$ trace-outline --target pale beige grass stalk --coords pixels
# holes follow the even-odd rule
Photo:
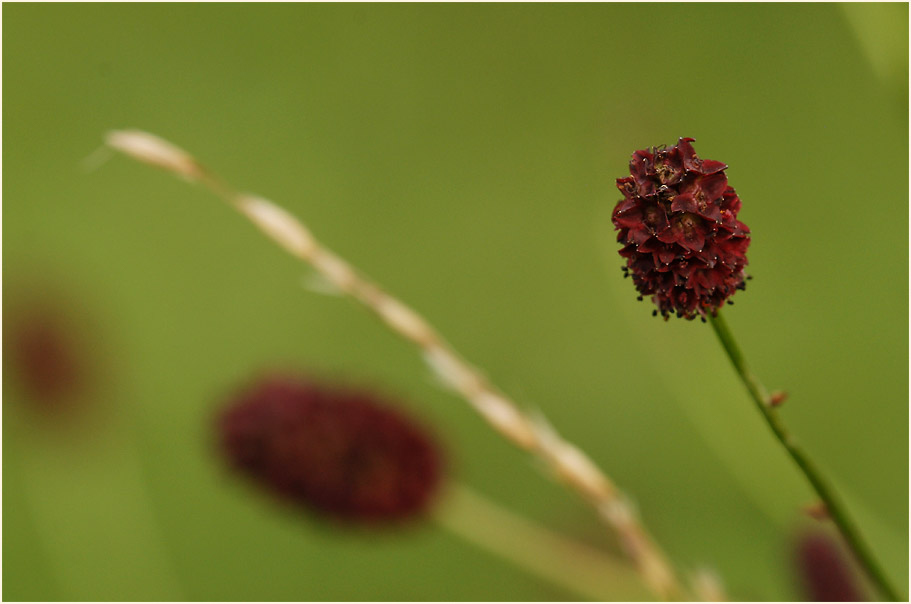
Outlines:
[[[490,384],[480,370],[466,361],[417,313],[364,277],[350,265],[316,240],[300,221],[280,207],[258,196],[234,191],[185,151],[158,137],[141,131],[110,131],[106,140],[108,146],[142,162],[163,168],[189,180],[202,183],[244,215],[269,237],[292,255],[306,262],[337,290],[354,298],[378,316],[392,331],[415,345],[429,366],[447,386],[460,395],[496,430],[513,443],[543,460],[555,476],[574,490],[593,506],[600,518],[616,532],[626,553],[631,559],[646,585],[658,597],[664,599],[687,598],[686,593],[664,554],[648,533],[636,511],[624,495],[587,455],[565,440],[542,419],[525,414],[505,395]]]
[[[650,596],[634,567],[621,557],[609,555],[586,544],[577,542],[542,526],[497,504],[462,484],[454,483],[448,485],[446,495],[434,511],[434,517],[438,524],[461,539],[503,559],[576,597],[596,601],[634,601],[647,600]]]

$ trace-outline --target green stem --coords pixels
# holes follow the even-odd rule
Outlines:
[[[854,521],[850,518],[844,505],[813,462],[788,431],[765,389],[749,368],[728,327],[720,314],[709,318],[713,328],[728,356],[756,405],[772,431],[809,482],[825,506],[826,510],[861,565],[881,593],[891,601],[901,601],[905,600],[892,585],[860,534]]]

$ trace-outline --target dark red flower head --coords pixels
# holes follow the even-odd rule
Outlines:
[[[218,418],[222,451],[232,465],[269,490],[295,503],[337,519],[371,523],[403,519],[417,515],[427,507],[441,480],[441,457],[435,443],[421,427],[368,392],[338,389],[291,377],[273,377],[259,381],[239,396]]]
[[[672,314],[689,319],[714,313],[736,290],[745,288],[744,267],[747,263],[746,252],[750,239],[748,227],[736,218],[742,204],[734,189],[728,185],[725,173],[727,166],[720,162],[698,158],[691,144],[695,139],[681,137],[674,147],[635,151],[630,162],[631,177],[617,179],[617,186],[624,196],[613,210],[612,221],[619,232],[618,241],[624,245],[619,254],[628,260],[623,268],[626,275],[632,274],[634,284],[642,296],[651,296],[658,309],[652,314],[661,314],[666,319]]]
[[[45,412],[58,412],[88,394],[91,386],[93,351],[79,322],[85,318],[79,316],[76,307],[63,301],[59,293],[53,303],[41,292],[17,300],[4,316],[3,346],[5,355],[4,361],[10,375],[27,399]]]
[[[821,602],[848,601],[865,601],[866,599],[858,587],[854,574],[837,545],[828,537],[822,534],[808,534],[801,537],[797,545],[796,557],[802,586],[809,601]]]

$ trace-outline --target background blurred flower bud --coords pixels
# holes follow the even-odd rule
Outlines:
[[[809,601],[865,601],[866,599],[858,588],[855,576],[845,556],[832,538],[820,533],[811,533],[800,536],[796,548],[796,557],[803,590]]]
[[[310,510],[341,520],[372,524],[415,517],[427,509],[441,481],[441,454],[433,438],[421,426],[370,391],[344,389],[282,374],[261,379],[237,396],[220,414],[217,421],[221,451],[229,464],[268,490]]]
[[[46,413],[56,413],[88,394],[95,369],[96,353],[89,341],[85,325],[88,318],[65,296],[46,287],[12,294],[13,300],[4,306],[3,335],[4,369],[12,385],[33,408]]]

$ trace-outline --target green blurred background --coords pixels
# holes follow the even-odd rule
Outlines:
[[[693,136],[700,156],[725,161],[744,206],[740,216],[753,230],[749,272],[756,277],[725,314],[755,370],[769,387],[791,392],[783,416],[843,494],[889,573],[905,593],[908,585],[908,146],[908,6],[894,5],[58,5],[12,4],[3,7],[4,312],[34,295],[50,297],[77,315],[94,381],[90,398],[54,418],[37,410],[6,369],[3,390],[3,598],[7,600],[479,600],[563,600],[577,597],[428,523],[399,534],[338,531],[278,507],[231,476],[213,454],[212,416],[228,395],[264,369],[282,367],[383,389],[434,426],[448,447],[452,479],[531,519],[608,550],[615,546],[589,509],[493,432],[462,402],[437,387],[414,352],[353,304],[304,289],[305,270],[206,192],[119,157],[92,171],[84,165],[110,128],[141,127],[184,146],[237,186],[272,198],[303,218],[327,244],[420,311],[503,389],[543,415],[594,458],[633,498],[654,534],[682,570],[715,568],[735,599],[799,599],[792,559],[793,535],[814,524],[800,512],[813,496],[758,417],[707,325],[655,319],[621,275],[610,215],[632,150]]]

